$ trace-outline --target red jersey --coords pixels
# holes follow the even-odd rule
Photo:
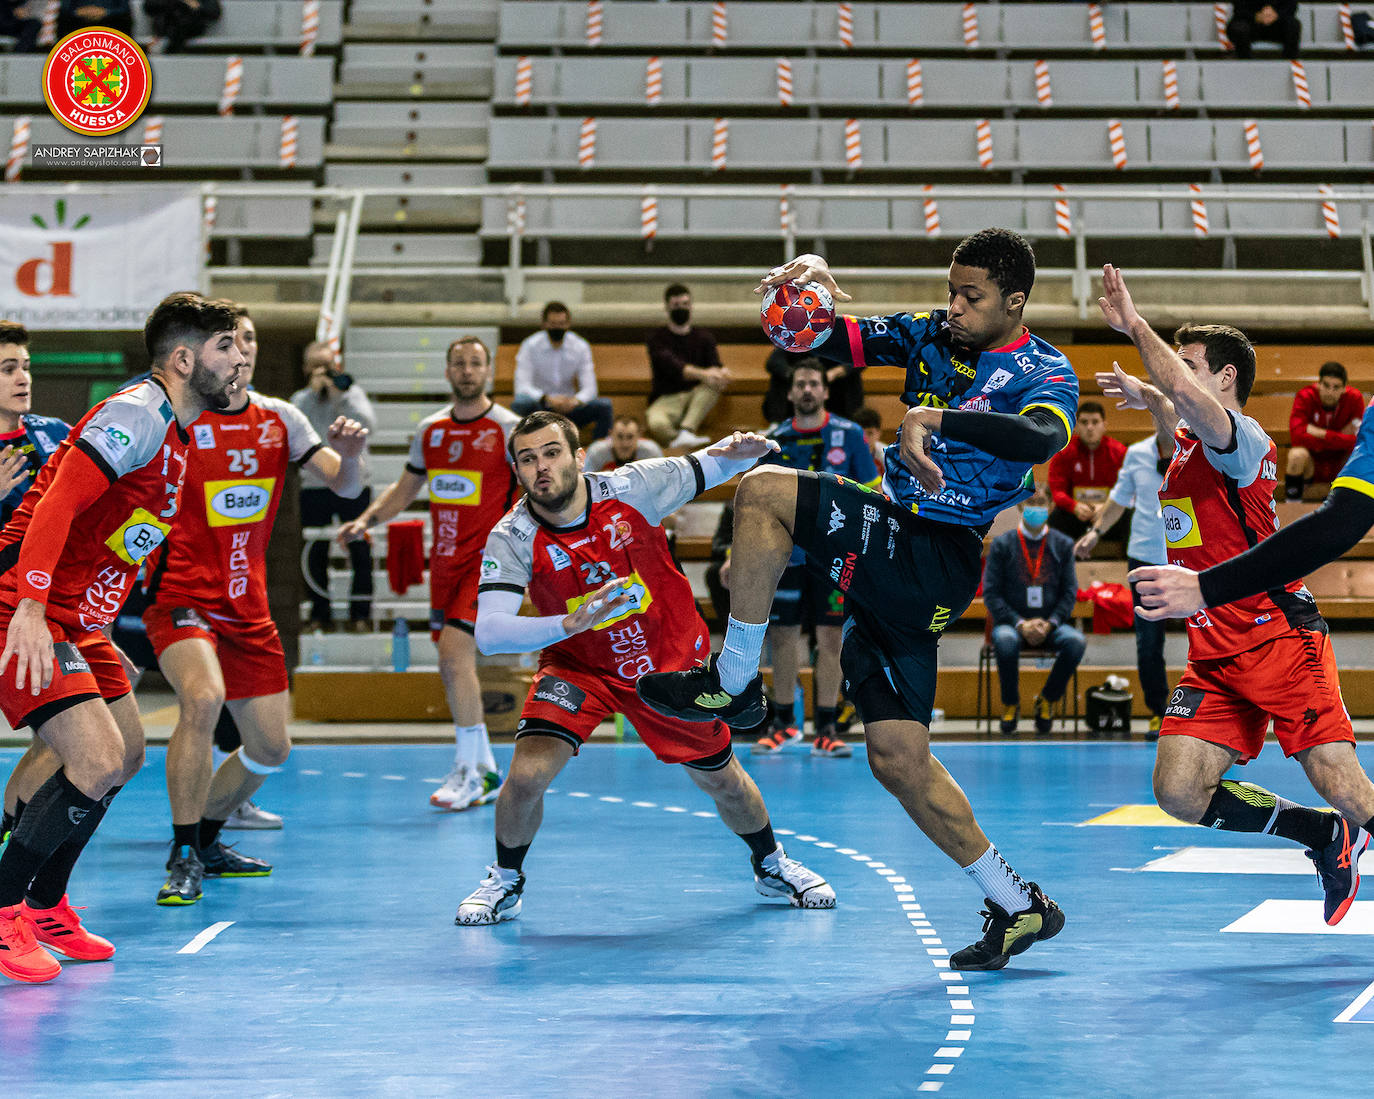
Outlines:
[[[187,465],[187,434],[178,424],[165,391],[157,381],[146,381],[118,392],[90,409],[44,466],[0,537],[0,604],[11,609],[34,589],[47,595],[48,617],[75,633],[99,630],[114,622],[146,557],[165,541],[177,513]],[[79,449],[108,478],[109,486],[92,504],[75,516],[52,574],[17,575],[22,546],[36,506],[73,448]]]
[[[1054,504],[1063,511],[1072,512],[1076,503],[1082,501],[1094,504],[1106,503],[1110,490],[1116,482],[1127,449],[1124,444],[1110,436],[1104,436],[1096,449],[1090,452],[1075,433],[1066,447],[1050,459],[1047,476]]]
[[[461,569],[480,551],[495,523],[509,510],[517,492],[518,483],[508,457],[507,440],[521,417],[493,403],[486,412],[472,420],[455,420],[451,406],[422,420],[411,442],[406,469],[427,479],[432,532],[431,575]]]
[[[704,488],[699,467],[689,458],[665,458],[633,463],[612,474],[584,474],[589,492],[589,511],[581,522],[557,529],[536,518],[523,498],[492,530],[482,562],[481,591],[527,592],[539,615],[568,615],[614,575],[623,578],[635,600],[621,615],[543,650],[540,664],[575,669],[632,686],[646,672],[684,670],[709,652],[707,629],[697,610],[691,585],[671,557],[660,521],[698,494]]]
[[[1277,481],[1277,448],[1256,420],[1240,413],[1228,412],[1235,430],[1231,448],[1223,452],[1207,447],[1181,423],[1175,437],[1176,449],[1159,491],[1169,563],[1199,571],[1243,552],[1278,529],[1273,496]],[[1202,611],[1188,619],[1190,660],[1210,660],[1250,650],[1299,626],[1319,627],[1323,624],[1315,602],[1299,579],[1282,588]]]
[[[1340,430],[1352,421],[1359,422],[1364,414],[1364,404],[1361,392],[1351,387],[1346,388],[1333,409],[1326,409],[1321,402],[1319,390],[1316,385],[1307,385],[1296,394],[1290,415],[1290,444],[1300,446],[1317,455],[1327,454],[1348,455],[1355,445],[1356,435],[1344,433]],[[1320,437],[1313,437],[1307,429],[1313,426],[1323,428],[1327,434]]]
[[[190,426],[191,442],[181,509],[165,546],[160,551],[147,586],[151,601],[160,605],[191,607],[218,618],[248,622],[269,619],[266,579],[266,550],[285,481],[288,462],[305,462],[324,444],[303,413],[288,402],[250,391],[248,404],[237,412],[206,411]]]

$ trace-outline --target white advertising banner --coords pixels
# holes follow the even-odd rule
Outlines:
[[[34,330],[141,329],[149,313],[168,292],[200,289],[205,255],[199,189],[180,187],[84,187],[76,189],[7,186],[0,195],[0,318],[19,322]]]

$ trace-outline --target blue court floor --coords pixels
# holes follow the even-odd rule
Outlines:
[[[981,934],[980,899],[969,882],[922,837],[869,775],[863,760],[814,760],[804,753],[745,763],[758,780],[789,852],[828,877],[840,897],[836,911],[800,911],[755,895],[745,846],[725,829],[687,778],[637,745],[588,747],[559,778],[528,861],[524,914],[495,928],[455,927],[452,914],[492,859],[492,809],[436,814],[426,800],[449,760],[445,747],[302,747],[257,800],[288,818],[284,833],[230,833],[243,849],[277,864],[271,879],[207,882],[203,902],[181,910],[156,907],[168,822],[159,751],[118,800],[75,875],[71,899],[119,949],[113,963],[72,964],[44,987],[0,982],[0,1081],[7,1097],[183,1093],[201,1096],[665,1096],[854,1095],[1232,1096],[1368,1093],[1360,1065],[1374,971],[1374,900],[1356,903],[1337,935],[1321,923],[1318,885],[1301,853],[1280,841],[1164,825],[1150,805],[1148,744],[1043,743],[1002,746],[947,742],[936,747],[1007,859],[1064,906],[1066,929],[994,974],[952,974],[946,957]],[[1272,746],[1245,776],[1291,796],[1308,797],[1302,774]],[[0,750],[6,771],[19,752]]]

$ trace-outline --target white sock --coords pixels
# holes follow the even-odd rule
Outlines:
[[[769,623],[745,623],[729,616],[723,648],[716,665],[723,690],[732,695],[739,694],[758,672],[763,643]]]
[[[485,772],[496,772],[498,768],[491,747],[488,730],[484,722],[475,727],[479,732],[478,748],[479,752],[478,759],[479,767]]]
[[[990,844],[987,850],[972,864],[961,869],[976,883],[986,897],[1000,906],[1009,914],[1025,910],[1030,907],[1031,901],[1028,886],[1008,865],[994,846]]]
[[[485,735],[485,725],[479,724],[471,726],[455,726],[455,765],[476,769],[480,767],[482,750],[481,743]]]

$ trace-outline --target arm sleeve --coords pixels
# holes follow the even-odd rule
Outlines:
[[[1068,439],[1063,420],[1049,407],[1037,405],[1020,414],[950,410],[944,412],[939,433],[947,439],[966,443],[994,457],[1014,461],[1045,462],[1067,445]]]
[[[598,387],[590,345],[585,341],[580,340],[576,346],[579,356],[579,363],[576,373],[578,388],[575,396],[578,402],[584,404],[598,398]],[[570,333],[565,338],[565,342],[574,335]]]
[[[564,640],[569,636],[563,626],[563,615],[535,617],[519,615],[523,599],[523,595],[503,590],[490,590],[479,593],[477,618],[475,626],[475,640],[478,648],[483,654],[516,653],[535,651]]]
[[[1124,508],[1135,508],[1137,494],[1136,475],[1140,459],[1139,452],[1128,450],[1119,471],[1116,481],[1109,494],[1108,501]]]
[[[870,365],[893,365],[907,368],[912,360],[912,354],[918,343],[916,326],[921,326],[924,333],[929,324],[930,314],[910,315],[899,314],[888,316],[877,316],[861,318],[845,315],[839,317],[827,338],[813,349],[814,354],[824,360],[849,365],[857,370]]]
[[[1227,409],[1232,425],[1232,438],[1229,448],[1218,450],[1203,443],[1203,451],[1208,461],[1215,469],[1232,478],[1242,487],[1252,484],[1260,474],[1261,465],[1273,444],[1263,428],[1252,418]]]
[[[311,456],[323,446],[320,436],[303,412],[289,402],[274,402],[273,406],[280,416],[286,426],[289,452],[291,460],[299,464],[308,461]]]
[[[1067,451],[1061,451],[1052,458],[1048,465],[1047,478],[1053,504],[1062,510],[1069,512],[1073,511],[1075,503],[1072,493],[1072,484],[1069,473],[1071,462]]]
[[[427,473],[424,450],[424,434],[428,429],[425,425],[415,431],[408,450],[405,469],[421,477],[425,477]]]
[[[1338,558],[1355,546],[1374,523],[1374,497],[1353,489],[1334,487],[1321,507],[1264,539],[1248,551],[1199,573],[1199,583],[1205,606],[1214,607],[1284,585]]]
[[[37,502],[21,546],[15,574],[18,599],[29,598],[46,605],[54,571],[63,552],[74,518],[93,505],[110,485],[105,472],[86,451],[78,448],[66,453],[48,489]]]
[[[1290,414],[1290,443],[1294,446],[1300,446],[1314,452],[1320,452],[1326,449],[1324,440],[1313,437],[1309,434],[1311,395],[1309,387],[1299,391],[1295,396]]]
[[[1076,564],[1071,544],[1063,557],[1063,566],[1060,573],[1060,582],[1057,600],[1048,618],[1056,626],[1065,624],[1072,619],[1077,596]]]
[[[528,339],[521,343],[517,351],[513,383],[514,395],[522,397],[526,397],[536,400],[542,400],[544,393],[537,383]]]
[[[1015,625],[1021,617],[1007,602],[1004,595],[1004,588],[1006,581],[1005,561],[1002,546],[995,541],[989,549],[983,577],[983,597],[986,608],[995,625]]]

